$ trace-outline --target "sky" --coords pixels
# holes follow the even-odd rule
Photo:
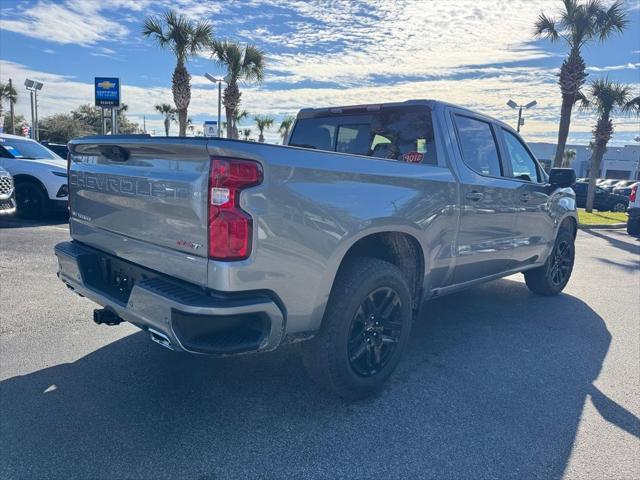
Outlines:
[[[144,116],[148,130],[162,135],[162,118],[153,111],[155,103],[172,103],[171,78],[176,58],[141,35],[143,19],[172,7],[194,19],[211,21],[216,38],[254,44],[265,52],[267,68],[263,84],[241,84],[242,106],[253,114],[270,114],[278,122],[287,115],[295,115],[300,108],[373,103],[429,98],[452,102],[515,124],[518,115],[505,104],[510,98],[523,105],[534,99],[539,104],[526,112],[522,134],[527,141],[556,141],[561,98],[556,78],[565,53],[565,46],[533,38],[532,27],[540,11],[554,16],[562,3],[558,0],[178,0],[94,0],[24,1],[0,0],[0,81],[6,82],[10,77],[20,92],[15,111],[29,118],[29,98],[22,85],[26,77],[45,82],[39,98],[39,116],[68,112],[83,103],[93,103],[93,77],[110,76],[121,78],[123,100],[128,106],[128,117],[142,125]],[[590,80],[605,76],[631,85],[635,94],[640,94],[640,0],[624,0],[629,22],[626,31],[603,44],[591,43],[583,49]],[[204,78],[204,72],[222,73],[208,52],[202,52],[186,65],[192,76],[192,99],[188,114],[196,125],[217,118],[217,87]],[[637,144],[640,128],[637,118],[616,117],[612,145]],[[592,115],[576,112],[573,117],[569,142],[588,145],[595,120]],[[252,137],[257,137],[257,130],[250,118],[241,126],[253,129]],[[275,127],[266,133],[267,141],[278,141]]]

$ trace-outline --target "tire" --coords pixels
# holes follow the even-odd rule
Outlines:
[[[48,196],[46,192],[39,184],[33,181],[24,181],[16,184],[15,189],[17,212],[20,217],[30,219],[41,219],[50,211],[50,204]]]
[[[570,279],[574,263],[575,256],[574,237],[572,232],[565,228],[561,228],[558,233],[553,249],[549,255],[545,264],[540,267],[524,272],[525,281],[528,288],[533,292],[540,295],[551,296],[558,295],[564,288]]]
[[[628,220],[627,225],[627,232],[629,235],[636,236],[640,236],[640,217],[631,218],[631,216]]]
[[[613,212],[625,212],[627,208],[627,205],[623,202],[616,202],[613,204],[612,205],[610,210]]]
[[[345,399],[354,400],[369,396],[380,390],[397,366],[409,338],[412,320],[412,300],[409,286],[401,271],[391,263],[377,259],[361,257],[355,259],[341,269],[334,285],[320,331],[314,338],[301,345],[304,364],[311,377],[324,389]],[[385,316],[385,308],[389,314]]]

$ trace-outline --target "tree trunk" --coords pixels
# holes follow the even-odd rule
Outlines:
[[[588,188],[585,209],[588,213],[592,212],[594,203],[596,186],[595,184],[599,174],[603,156],[606,151],[606,147],[613,133],[613,124],[608,114],[604,114],[598,121],[594,130],[594,147],[591,162]]]
[[[172,91],[175,105],[178,112],[179,132],[179,136],[186,136],[188,109],[191,97],[190,82],[191,77],[186,68],[182,60],[178,59],[172,78]]]
[[[566,95],[562,94],[562,101],[560,121],[559,127],[557,147],[554,158],[553,167],[561,167],[563,162],[563,157],[570,127],[571,116],[573,104],[575,103],[575,96]]]
[[[237,110],[240,103],[241,94],[237,84],[235,81],[230,81],[225,88],[223,95],[223,104],[225,107],[227,126],[227,137],[231,139],[237,139],[237,131],[235,123],[235,113]]]
[[[559,81],[562,97],[562,102],[560,122],[558,136],[558,143],[553,165],[555,167],[561,167],[563,156],[570,127],[572,108],[581,89],[588,75],[586,72],[586,65],[581,56],[579,47],[575,47],[571,49],[569,56],[563,62],[559,75]]]
[[[226,134],[228,139],[233,139],[233,110],[227,106],[225,106],[225,115],[227,119],[226,126],[226,130],[227,130]]]
[[[264,143],[264,136],[262,132],[262,130],[259,135],[258,141],[261,143]]]
[[[588,188],[585,209],[587,213],[592,213],[595,198],[596,182],[599,175],[602,158],[606,149],[606,145],[597,144],[594,149],[592,155],[590,162],[590,172]]]
[[[165,132],[165,133],[168,138],[169,134],[170,124],[170,120],[169,118],[165,118],[164,122]]]

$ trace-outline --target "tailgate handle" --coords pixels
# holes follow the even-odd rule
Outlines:
[[[119,146],[115,145],[101,145],[98,147],[101,155],[115,162],[124,162],[128,160],[129,156],[129,152],[125,149]]]

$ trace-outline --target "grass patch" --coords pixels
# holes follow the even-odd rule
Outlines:
[[[592,213],[588,213],[583,209],[579,208],[578,211],[579,223],[587,225],[602,224],[608,224],[627,223],[627,216],[625,212],[609,212],[593,211]]]

